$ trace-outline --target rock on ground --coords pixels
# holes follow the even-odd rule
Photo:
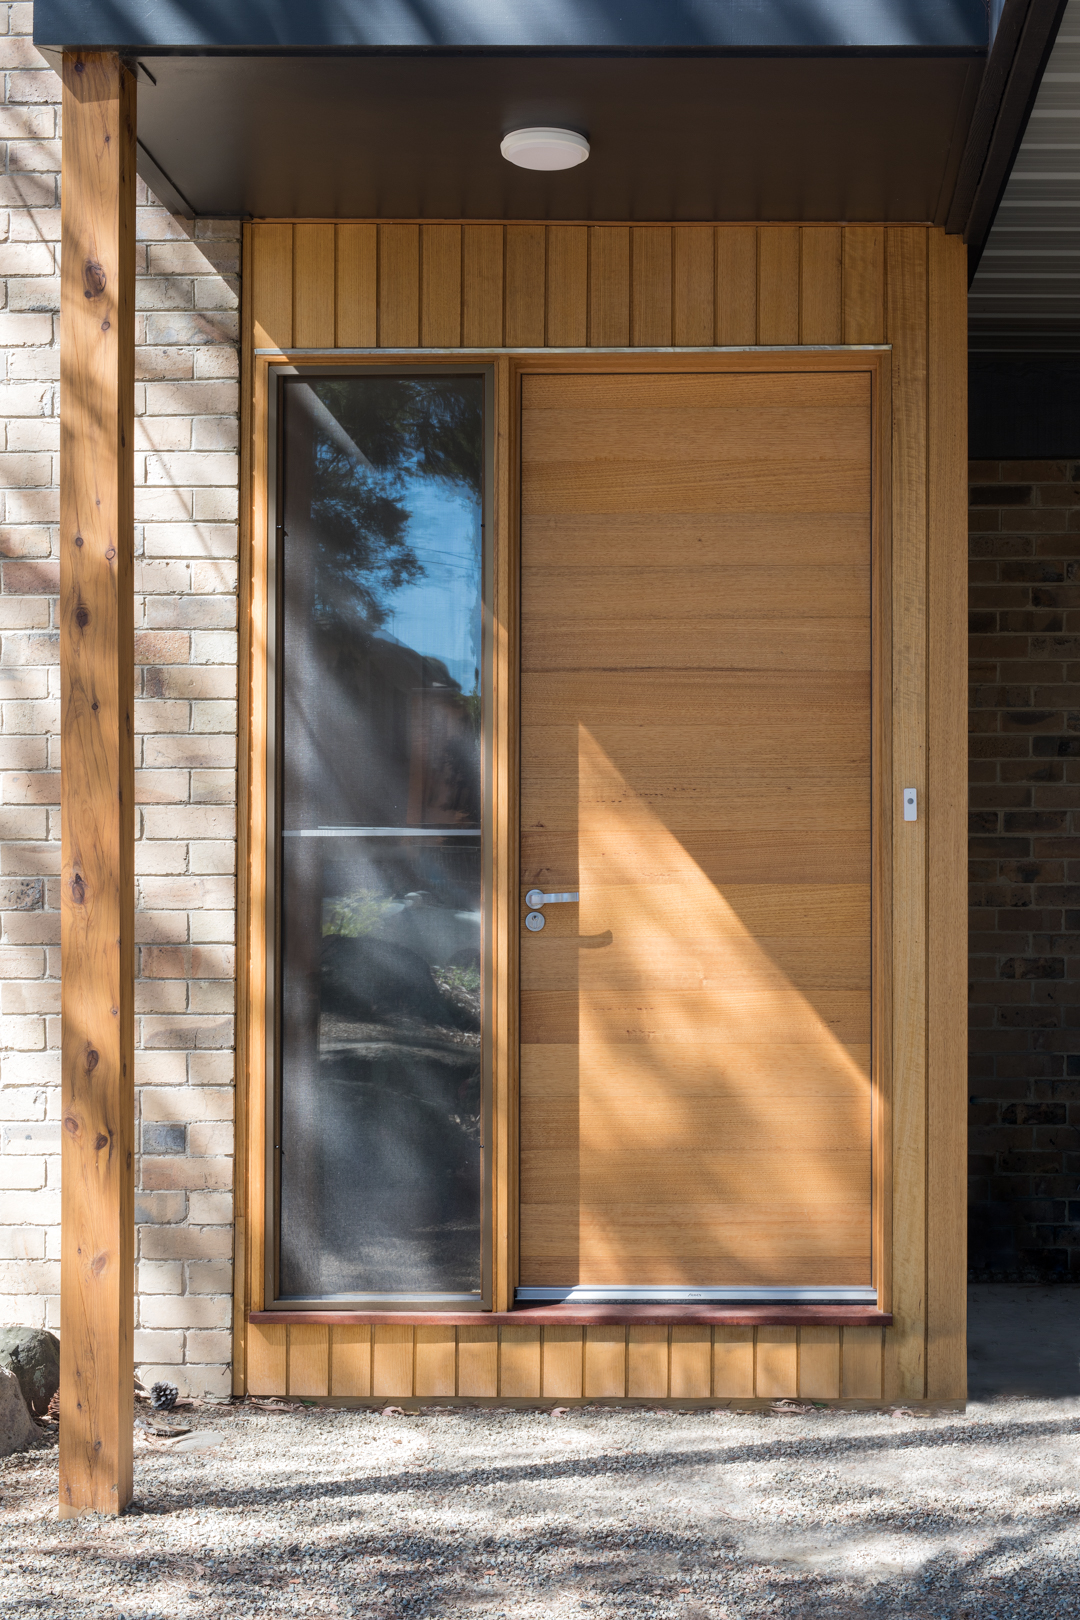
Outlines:
[[[0,1366],[6,1366],[15,1376],[29,1410],[38,1415],[45,1414],[52,1396],[58,1391],[60,1379],[59,1341],[53,1334],[44,1330],[26,1327],[0,1328]]]
[[[40,1437],[39,1432],[31,1417],[17,1379],[9,1369],[0,1364],[0,1456],[8,1456],[37,1444]]]

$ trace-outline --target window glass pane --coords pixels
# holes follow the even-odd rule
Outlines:
[[[280,537],[279,771],[282,830],[280,865],[280,1293],[303,1298],[356,1293],[479,1293],[481,1286],[481,685],[483,378],[353,376],[287,381],[283,386],[283,532]]]

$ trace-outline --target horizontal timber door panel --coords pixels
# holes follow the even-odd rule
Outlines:
[[[759,1098],[801,1098],[860,1095],[862,1088],[861,1074],[870,1062],[869,1045],[846,1047],[849,1065],[841,1066],[815,1045],[782,1045],[771,1032],[763,1032],[758,1044],[739,1042],[671,1046],[663,1052],[666,1095],[674,1099],[740,1095],[749,1081]],[[615,1090],[623,1105],[632,1106],[637,1099],[655,1097],[657,1060],[647,1047],[628,1046],[621,1054],[617,1083],[599,1066],[590,1066],[583,1075],[579,1068],[579,1055],[587,1040],[571,1045],[528,1044],[521,1055],[529,1089],[550,1099],[562,1095],[587,1098],[606,1097]]]
[[[872,430],[868,374],[743,374],[711,373],[522,376],[522,674],[521,807],[523,886],[579,890],[580,902],[549,908],[542,932],[521,934],[520,1282],[530,1285],[867,1285],[871,1279],[871,564]]]
[[[624,515],[621,520],[621,552],[626,567],[649,567],[661,553],[672,567],[700,565],[703,547],[709,555],[722,554],[728,567],[744,564],[760,566],[763,552],[771,556],[774,567],[805,564],[811,554],[817,567],[865,565],[866,513],[844,514],[765,513]],[[532,567],[592,570],[595,566],[595,542],[609,524],[605,514],[571,515],[526,515],[522,521],[522,545]]]
[[[848,882],[854,877],[870,882],[870,834],[851,835],[841,844],[830,831],[804,829],[796,846],[785,832],[755,832],[744,829],[726,834],[721,846],[707,830],[680,829],[679,850],[689,856],[711,883],[795,883]],[[603,885],[603,855],[579,854],[576,832],[523,827],[522,832],[522,865],[529,869],[577,873],[584,882],[588,873],[594,888]],[[663,848],[641,852],[635,874],[648,882],[674,882],[682,856]]]
[[[761,616],[765,604],[770,618],[864,618],[869,587],[869,568],[846,565],[809,566],[789,565],[779,576],[775,568],[746,564],[705,567],[689,563],[685,568],[663,567],[578,568],[574,575],[574,595],[565,602],[565,621],[604,617],[613,589],[618,588],[620,618],[685,618],[688,589],[700,594],[700,602],[719,620]],[[522,582],[543,602],[552,584],[561,580],[565,571],[560,566],[525,566]]]

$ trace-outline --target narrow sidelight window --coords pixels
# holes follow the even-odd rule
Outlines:
[[[482,839],[485,778],[483,617],[484,375],[299,374],[281,379],[278,414],[276,873],[277,1233],[275,1294],[281,1302],[357,1298],[484,1306],[484,1019]]]

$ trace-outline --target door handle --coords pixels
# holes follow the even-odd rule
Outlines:
[[[534,910],[547,904],[560,903],[579,903],[579,891],[546,893],[538,889],[531,889],[525,896],[526,905]]]

